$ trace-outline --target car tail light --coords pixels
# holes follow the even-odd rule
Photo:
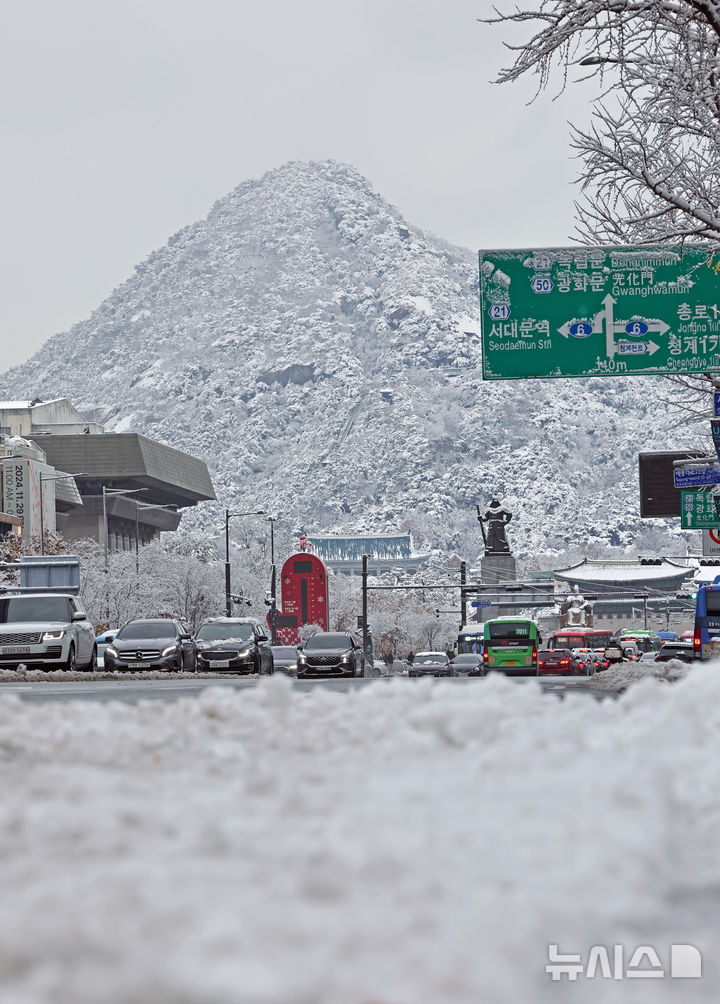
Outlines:
[[[570,660],[568,659],[561,659],[559,664],[562,665],[568,665],[570,664]]]
[[[537,648],[534,644],[532,650],[532,659],[533,661],[537,661]]]
[[[700,655],[701,651],[701,631],[700,627],[696,627],[694,632],[693,639],[693,655]]]

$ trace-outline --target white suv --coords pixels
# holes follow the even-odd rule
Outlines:
[[[96,671],[97,666],[97,652],[94,629],[77,598],[69,594],[47,593],[0,594],[0,666],[16,667],[20,664],[37,668]]]

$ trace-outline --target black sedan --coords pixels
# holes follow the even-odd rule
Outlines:
[[[464,653],[455,656],[451,662],[451,665],[455,675],[480,676],[484,675],[485,671],[482,657],[471,653]]]
[[[428,675],[435,676],[455,676],[454,671],[449,659],[444,652],[433,652],[421,652],[416,655],[408,671],[408,676],[415,677]]]
[[[323,632],[312,636],[298,652],[297,667],[297,678],[359,677],[364,675],[364,661],[362,648],[350,634],[338,632]]]
[[[167,618],[130,621],[122,627],[110,645],[104,650],[104,669],[125,671],[154,669],[175,672],[196,669],[196,648],[192,637],[179,621]]]
[[[198,669],[202,671],[217,670],[246,673],[271,674],[274,670],[274,662],[273,653],[262,623],[253,618],[216,617],[203,621],[195,635],[197,650]]]

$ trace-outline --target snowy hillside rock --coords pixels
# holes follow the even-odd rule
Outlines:
[[[589,542],[631,545],[639,531],[636,453],[641,449],[667,449],[689,441],[670,430],[671,418],[655,404],[658,382],[647,377],[489,384],[481,382],[476,253],[452,246],[410,225],[350,166],[328,162],[289,164],[240,186],[216,204],[205,219],[182,230],[151,256],[85,320],[48,341],[34,357],[0,377],[0,392],[13,398],[66,396],[113,431],[136,430],[206,459],[220,502],[187,515],[185,523],[217,526],[223,505],[274,512],[293,530],[387,532],[412,529],[418,546],[458,551],[473,558],[481,546],[473,505],[497,493],[516,514],[509,537],[519,557]]]

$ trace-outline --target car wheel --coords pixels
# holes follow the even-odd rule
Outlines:
[[[86,669],[87,672],[94,673],[98,672],[98,665],[97,648],[95,645],[93,648],[91,659]]]
[[[69,672],[74,672],[77,670],[77,666],[75,652],[75,648],[73,643],[71,643],[69,648],[68,657],[63,666],[63,670]]]

